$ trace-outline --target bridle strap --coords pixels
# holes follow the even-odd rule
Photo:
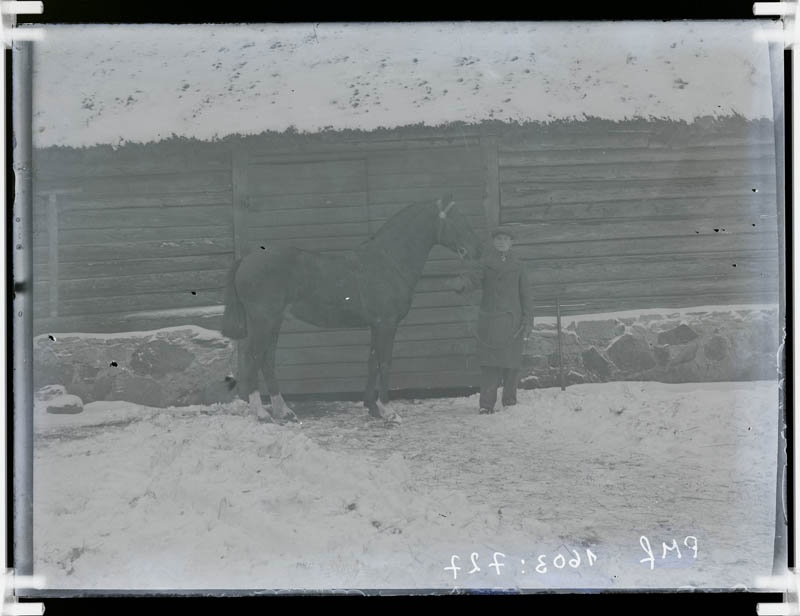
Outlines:
[[[455,204],[455,201],[451,201],[443,210],[442,205],[442,200],[438,199],[436,203],[439,211],[438,217],[437,232],[437,243],[441,243],[441,236],[445,221],[450,210]]]

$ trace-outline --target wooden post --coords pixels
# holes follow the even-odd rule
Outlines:
[[[59,262],[58,255],[59,235],[57,201],[57,196],[55,192],[50,192],[48,196],[48,266],[49,288],[49,313],[51,317],[58,317],[59,290]]]
[[[565,392],[565,384],[563,362],[562,336],[561,327],[560,299],[556,296],[557,326],[558,347],[559,361],[559,378],[561,390]]]
[[[244,241],[242,237],[242,232],[245,227],[249,195],[248,194],[247,177],[248,155],[242,148],[241,144],[234,144],[231,159],[232,201],[233,231],[234,259],[238,259],[245,255]],[[237,358],[236,367],[236,377],[241,385],[240,366],[244,366],[244,345],[242,341],[236,341]]]

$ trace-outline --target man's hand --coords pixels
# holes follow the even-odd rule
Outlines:
[[[459,275],[452,279],[449,284],[451,290],[457,294],[461,295],[466,292],[467,288],[466,279],[465,281],[464,277]]]
[[[527,322],[523,327],[523,340],[526,341],[533,337],[533,322]]]

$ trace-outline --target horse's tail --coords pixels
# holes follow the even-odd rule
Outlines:
[[[221,332],[223,336],[233,339],[240,339],[245,338],[247,334],[246,317],[244,306],[238,296],[235,285],[235,276],[241,259],[237,259],[232,266],[227,275],[225,287],[225,306],[222,321]]]

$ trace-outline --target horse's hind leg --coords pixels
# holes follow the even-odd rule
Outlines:
[[[259,420],[271,420],[270,416],[265,410],[261,400],[259,389],[259,369],[262,365],[267,351],[267,333],[264,327],[264,322],[260,319],[249,319],[248,320],[248,337],[243,341],[245,345],[243,357],[244,364],[242,372],[242,395],[247,397],[251,410]]]
[[[293,411],[284,400],[280,392],[279,384],[275,374],[276,365],[275,358],[278,339],[282,322],[282,317],[271,324],[271,328],[267,335],[267,349],[263,358],[262,369],[272,404],[272,416],[279,421],[299,421],[297,417]]]

